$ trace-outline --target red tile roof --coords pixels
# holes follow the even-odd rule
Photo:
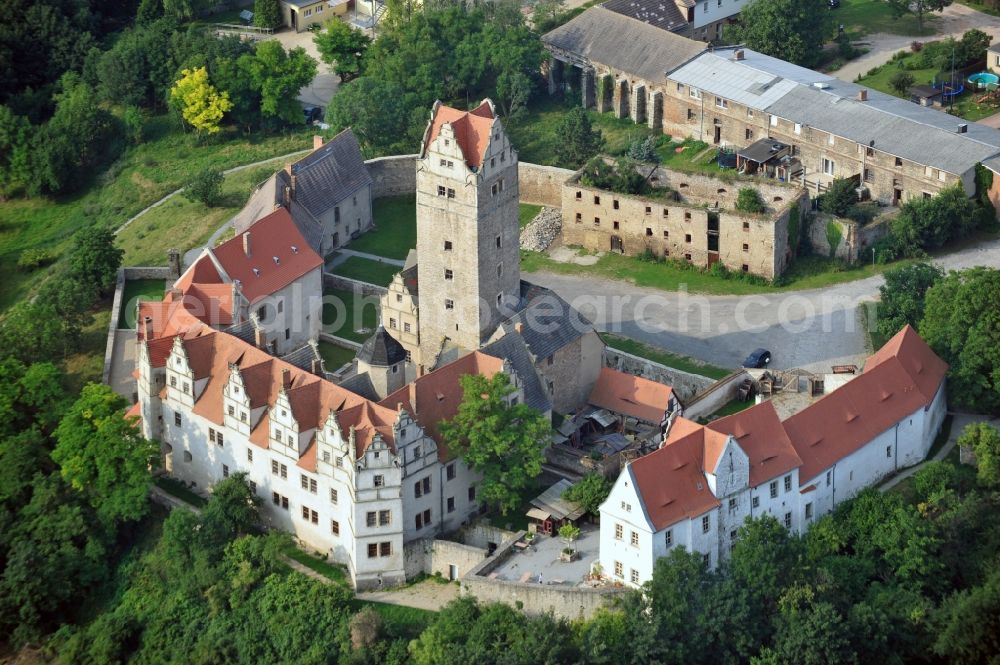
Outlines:
[[[696,440],[703,449],[701,460],[704,465],[702,469],[705,473],[713,473],[719,458],[724,450],[728,440],[728,435],[714,431],[687,419],[682,417],[677,417],[672,424],[663,445],[673,445],[681,441]]]
[[[647,455],[631,462],[628,466],[634,478],[635,485],[655,530],[660,530],[683,519],[696,517],[720,505],[710,489],[703,472],[703,437],[699,434],[705,430],[701,427]]]
[[[489,378],[503,369],[503,360],[476,351],[418,378],[413,382],[391,394],[381,401],[380,405],[392,409],[401,404],[438,444],[438,455],[441,460],[449,460],[449,453],[438,428],[440,421],[452,418],[456,415],[463,396],[463,392],[459,380],[462,375],[479,374]]]
[[[432,118],[430,131],[424,149],[428,148],[438,135],[443,124],[450,124],[467,163],[471,167],[478,168],[481,164],[490,140],[494,118],[492,107],[488,101],[484,101],[475,110],[468,112],[455,109],[442,104],[437,107]]]
[[[601,371],[589,397],[589,404],[656,424],[662,421],[668,408],[672,392],[670,387],[650,380],[604,367]]]
[[[323,265],[323,261],[310,247],[294,223],[287,209],[281,207],[255,223],[246,232],[229,240],[215,248],[212,252],[230,280],[240,280],[242,293],[251,303],[278,291],[309,272]],[[249,256],[244,250],[244,237],[249,234]]]
[[[222,284],[223,280],[210,256],[206,255],[201,256],[197,261],[188,268],[174,284],[175,287],[184,291],[193,284]]]
[[[800,483],[807,483],[836,462],[856,451],[910,414],[930,404],[947,371],[947,365],[934,354],[911,328],[907,327],[891,339],[885,346],[872,356],[861,374],[786,420],[784,426],[797,453],[804,463],[800,471]]]
[[[782,475],[803,464],[796,452],[771,402],[766,401],[735,414],[708,423],[706,427],[717,432],[733,436],[749,458],[750,466],[750,485],[755,488],[774,478]]]

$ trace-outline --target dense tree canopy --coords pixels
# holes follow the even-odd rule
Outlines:
[[[907,323],[917,329],[924,313],[925,293],[943,277],[943,272],[932,264],[920,262],[889,270],[884,273],[885,284],[880,287],[880,300],[877,307],[877,329],[880,334],[887,338],[898,333]]]
[[[797,64],[808,67],[817,65],[822,54],[822,46],[831,34],[832,17],[825,0],[753,0],[741,10],[736,23],[726,26],[724,36],[729,42],[741,43],[754,50]]]
[[[510,404],[509,397],[514,390],[505,374],[499,372],[489,379],[481,375],[464,375],[460,380],[463,392],[463,398],[456,417],[440,424],[440,429],[449,449],[460,455],[472,469],[482,474],[483,478],[477,493],[478,499],[485,504],[498,507],[504,515],[517,507],[520,501],[520,494],[541,472],[543,457],[542,451],[551,430],[551,425],[541,413],[522,403]]]
[[[331,67],[340,78],[342,82],[347,82],[358,76],[361,70],[361,63],[365,52],[371,43],[371,38],[361,30],[355,28],[345,22],[338,19],[333,19],[325,24],[325,29],[315,35],[314,41],[324,63]]]

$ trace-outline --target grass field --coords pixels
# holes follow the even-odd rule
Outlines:
[[[304,129],[288,134],[246,137],[235,130],[222,132],[219,136],[199,142],[193,134],[184,133],[168,115],[154,116],[147,122],[145,143],[128,148],[119,159],[80,193],[56,199],[38,198],[9,200],[0,205],[0,261],[11,266],[25,249],[42,248],[63,252],[71,235],[80,228],[95,225],[115,228],[147,206],[180,187],[191,174],[206,168],[226,169],[306,148],[311,145],[311,132]],[[43,278],[51,268],[29,274],[11,271],[0,287],[0,310],[4,310],[30,292],[31,288]],[[158,265],[165,261],[160,251]]]
[[[331,302],[324,303],[323,312],[323,331],[336,336],[362,343],[369,337],[377,324],[378,314],[378,298],[372,297],[361,297],[350,291],[335,289],[328,289],[323,292],[327,300],[334,299],[338,302],[339,306]],[[358,327],[364,327],[368,332],[358,332]]]
[[[721,379],[729,374],[730,370],[704,363],[688,357],[668,352],[627,337],[611,333],[601,333],[601,336],[609,347],[659,363],[678,370],[715,379]]]
[[[289,543],[283,550],[283,553],[291,559],[322,575],[336,584],[346,586],[348,585],[347,574],[345,569],[341,566],[332,564],[327,561],[302,550],[293,543]]]
[[[363,234],[348,245],[353,250],[400,260],[405,259],[409,250],[416,247],[416,219],[415,196],[390,197],[376,200],[373,204],[374,229]]]
[[[124,283],[120,312],[117,327],[122,328],[134,329],[136,322],[136,304],[141,301],[159,301],[163,299],[166,284],[165,280],[153,279],[143,279],[139,280],[129,280]]]
[[[890,81],[893,76],[901,70],[900,64],[905,65],[912,62],[916,56],[909,52],[906,56],[877,68],[874,72],[861,78],[858,83],[894,96],[909,99],[908,93],[901,95],[891,87]],[[1000,112],[1000,103],[995,106],[986,103],[980,104],[975,100],[982,95],[967,91],[955,99],[954,108],[958,115],[967,120],[977,121]],[[937,67],[905,70],[914,78],[914,85],[924,85],[932,83],[939,71]]]
[[[98,303],[93,311],[93,317],[89,323],[82,328],[79,349],[74,353],[67,356],[63,362],[63,368],[67,390],[73,394],[79,393],[88,382],[100,382],[102,378],[104,356],[111,313],[111,301],[108,299]]]
[[[396,265],[363,258],[352,256],[332,270],[333,274],[364,282],[381,286],[388,286],[392,279],[402,268]]]
[[[366,606],[370,606],[377,611],[384,621],[385,629],[391,634],[400,635],[412,639],[416,638],[429,624],[434,617],[436,613],[432,611],[404,606],[370,601],[363,601],[355,598],[350,601],[350,612],[357,612]]]
[[[525,228],[541,210],[543,206],[529,204],[519,203],[519,225],[521,229]]]
[[[165,265],[167,250],[177,248],[183,252],[204,244],[213,233],[240,210],[246,202],[253,188],[282,166],[285,160],[279,159],[263,165],[226,175],[222,187],[222,197],[218,206],[208,207],[199,202],[189,200],[182,194],[173,197],[163,204],[147,212],[118,234],[118,244],[125,252],[123,265]],[[223,239],[229,239],[230,235],[224,234]]]
[[[181,482],[173,478],[166,476],[159,476],[154,479],[154,484],[161,489],[171,495],[187,503],[196,507],[204,507],[207,503],[206,499],[193,492],[189,489]]]
[[[888,3],[875,0],[842,0],[839,8],[831,10],[834,32],[839,24],[844,24],[845,33],[853,40],[865,34],[886,33],[910,36],[927,36],[935,34],[939,19],[936,14],[928,12],[924,17],[924,25],[922,30],[918,30],[916,17],[909,15],[895,18]]]
[[[901,266],[907,262],[874,265],[869,264],[847,267],[823,258],[810,256],[797,258],[783,277],[781,285],[756,284],[735,279],[725,279],[694,269],[685,269],[669,263],[643,261],[637,258],[610,253],[602,255],[594,265],[586,266],[555,261],[543,253],[522,251],[521,270],[526,273],[546,271],[562,274],[585,274],[626,281],[637,285],[671,291],[686,287],[689,292],[722,295],[744,295],[823,287],[864,278],[884,272],[888,268]]]
[[[754,405],[754,400],[742,400],[734,399],[724,405],[714,413],[710,415],[710,419],[716,419],[721,418],[738,413]]]
[[[324,361],[326,371],[333,372],[354,359],[356,354],[353,350],[325,341],[320,341],[318,344],[318,350],[320,355]]]

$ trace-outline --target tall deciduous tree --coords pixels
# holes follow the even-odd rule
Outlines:
[[[942,359],[949,363],[949,392],[955,402],[965,407],[985,412],[1000,413],[1000,311],[995,304],[1000,301],[1000,270],[979,267],[950,273],[928,291],[926,295],[924,317],[918,329],[924,339]]]
[[[175,84],[170,93],[170,98],[173,105],[180,110],[183,118],[200,133],[214,134],[220,130],[220,125],[225,113],[233,107],[227,91],[220,92],[210,81],[205,66],[192,70],[188,69],[182,70],[182,76]]]
[[[923,317],[926,292],[943,277],[943,272],[932,264],[921,262],[886,271],[884,275],[885,283],[880,289],[880,301],[877,307],[877,329],[880,334],[888,338],[900,331],[907,324],[916,328]]]
[[[338,19],[334,19],[325,24],[325,29],[314,36],[314,41],[324,63],[331,67],[340,78],[342,82],[350,81],[361,74],[361,62],[365,52],[371,43],[371,38],[363,32]]]
[[[326,113],[326,120],[334,130],[352,129],[366,155],[371,157],[380,156],[410,149],[418,139],[427,115],[411,111],[405,102],[403,89],[394,83],[371,77],[361,77],[341,87],[331,101]]]
[[[91,226],[78,231],[74,238],[74,244],[69,259],[69,269],[72,276],[91,286],[100,294],[109,294],[115,284],[117,271],[120,266],[124,252],[115,245],[115,235],[110,229]]]
[[[577,106],[572,108],[561,121],[557,129],[557,133],[561,140],[557,148],[557,156],[562,164],[576,169],[600,151],[605,142],[600,130],[593,129],[588,115],[585,109]]]
[[[52,453],[53,460],[60,465],[63,478],[76,490],[84,495],[100,516],[108,523],[137,520],[149,510],[147,496],[151,482],[150,467],[158,457],[158,445],[142,437],[136,422],[125,417],[126,401],[105,385],[88,384],[55,431],[56,445]]]
[[[471,468],[484,476],[477,495],[484,503],[498,507],[504,516],[519,505],[521,492],[541,473],[543,458],[542,451],[552,428],[541,413],[522,403],[511,404],[509,396],[514,391],[506,374],[499,372],[489,379],[481,375],[467,375],[460,378],[463,391],[463,398],[456,417],[440,424],[441,432],[449,448],[460,455]]]
[[[599,511],[600,506],[606,499],[612,487],[611,481],[597,473],[589,473],[562,494],[564,499],[576,503],[586,511],[596,515]]]
[[[725,28],[728,41],[742,43],[754,50],[804,66],[812,66],[817,64],[822,53],[822,45],[830,35],[831,15],[825,0],[753,0],[739,13],[737,22]]]
[[[923,31],[923,23],[925,15],[931,12],[942,12],[947,7],[951,5],[953,0],[882,0],[888,4],[894,15],[897,19],[908,14],[912,15],[916,18],[918,30]]]
[[[305,121],[300,104],[296,99],[300,89],[309,84],[317,74],[317,62],[299,46],[286,51],[279,41],[268,40],[259,44],[253,56],[247,55],[241,56],[241,64],[247,68],[250,77],[261,96],[261,111],[263,115],[279,119],[289,124],[300,125]]]
[[[254,25],[265,28],[277,28],[281,26],[282,22],[281,9],[279,0],[255,0],[253,9],[254,17],[253,16]]]
[[[987,487],[995,487],[1000,486],[1000,433],[996,428],[985,422],[978,422],[966,426],[958,440],[958,445],[972,450],[976,456],[977,476],[980,483]]]

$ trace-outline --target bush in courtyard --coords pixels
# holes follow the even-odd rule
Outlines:
[[[220,171],[209,168],[201,171],[185,186],[184,195],[190,200],[200,202],[209,207],[217,205],[221,197],[222,189],[223,175]]]
[[[739,189],[736,205],[736,209],[742,212],[757,214],[765,212],[766,208],[757,190],[751,187],[744,187]]]
[[[890,78],[889,81],[890,86],[900,95],[906,94],[914,82],[914,76],[904,69],[901,69],[893,74]]]
[[[818,197],[820,210],[839,217],[845,217],[849,208],[857,202],[856,183],[851,179],[836,178],[831,184],[827,192]]]

